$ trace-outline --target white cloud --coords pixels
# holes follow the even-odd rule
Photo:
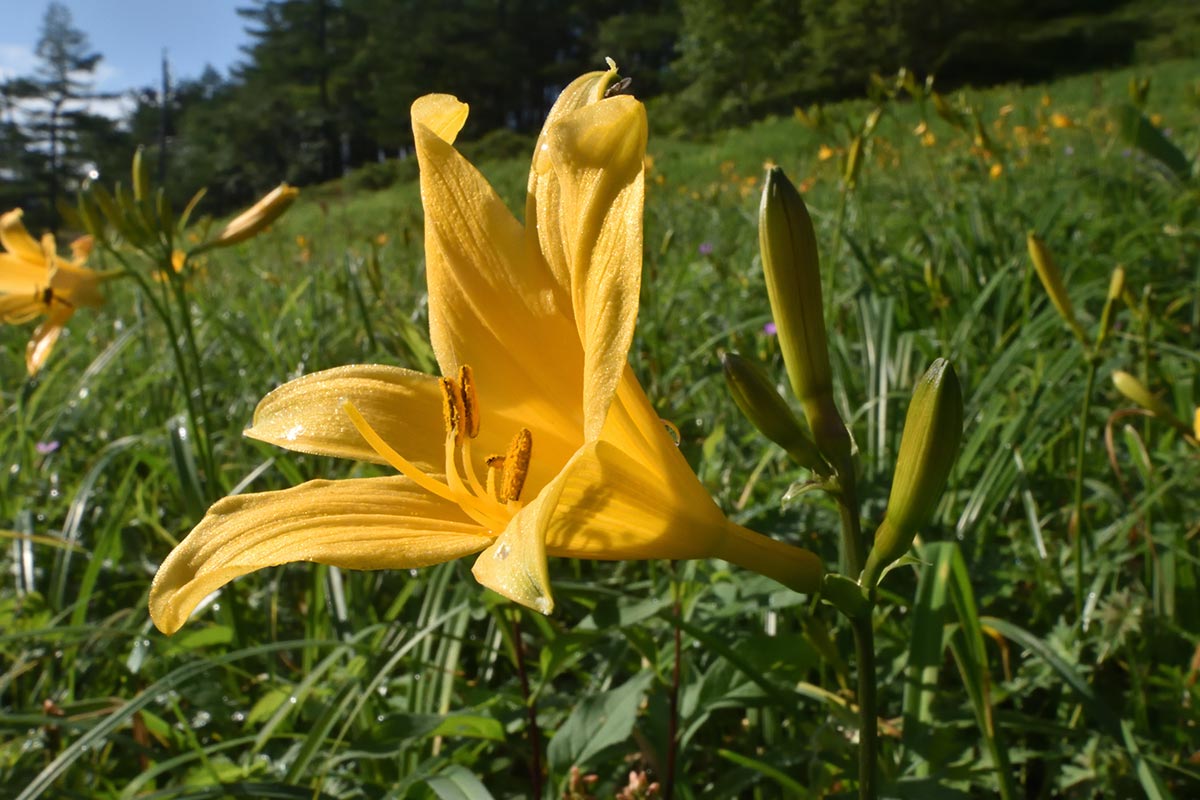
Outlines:
[[[120,92],[117,97],[90,101],[86,106],[91,113],[115,119],[125,117],[136,105],[127,91],[123,91],[116,86],[122,75],[122,70],[101,60],[92,76],[97,91]],[[37,57],[33,49],[27,45],[0,42],[0,81],[19,76],[26,76],[32,74],[37,64]],[[28,106],[37,106],[37,100],[25,101]]]
[[[36,56],[32,48],[25,44],[4,43],[0,41],[0,80],[5,80],[16,76],[31,73],[36,63]]]

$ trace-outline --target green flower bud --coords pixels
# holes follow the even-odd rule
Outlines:
[[[135,151],[132,163],[131,173],[134,197],[139,203],[148,202],[151,198],[152,192],[148,167],[145,162],[143,146],[139,145]]]
[[[762,434],[785,450],[799,464],[823,476],[831,474],[829,467],[784,400],[759,367],[734,353],[727,353],[722,356],[723,371],[729,391],[741,412]]]
[[[907,413],[885,517],[878,529],[863,573],[862,584],[869,588],[874,586],[885,568],[906,553],[918,530],[928,523],[943,492],[958,452],[962,434],[963,408],[960,384],[948,360],[938,358],[917,382]]]
[[[1111,330],[1114,312],[1117,303],[1123,295],[1125,287],[1125,269],[1119,264],[1114,270],[1111,276],[1109,289],[1106,297],[1106,301],[1102,312],[1099,331],[1096,344],[1097,348],[1104,344]]]
[[[813,225],[800,194],[778,167],[768,170],[760,207],[759,239],[764,275],[779,342],[791,386],[802,405],[817,447],[836,471],[847,489],[853,481],[853,470],[850,459],[850,437],[832,399],[832,376],[827,348],[818,253]]]
[[[1082,328],[1076,318],[1071,301],[1063,283],[1061,272],[1044,243],[1034,232],[1028,232],[1027,237],[1028,250],[1036,272],[1051,301],[1060,315],[1064,319],[1081,342],[1085,342],[1086,338]]]

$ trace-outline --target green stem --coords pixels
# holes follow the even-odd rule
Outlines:
[[[1088,431],[1088,419],[1097,368],[1097,360],[1089,355],[1087,376],[1081,411],[1076,452],[1076,472],[1074,486],[1072,517],[1076,527],[1073,545],[1075,609],[1077,618],[1081,618],[1083,610],[1083,564],[1084,554],[1083,543],[1086,527],[1083,514],[1083,479],[1086,438]]]
[[[877,697],[872,619],[869,613],[852,620],[857,664],[857,697],[860,719],[859,764],[859,800],[876,800],[878,793],[877,756],[878,750]]]
[[[138,284],[141,292],[164,325],[184,397],[185,408],[189,423],[196,440],[206,471],[211,469],[213,461],[205,424],[208,420],[197,410],[191,377],[187,367],[187,359],[180,345],[180,336],[172,318],[169,308],[156,294],[145,276],[135,269],[130,268],[121,254],[115,250],[111,250],[112,255],[125,267],[125,274],[133,278]],[[214,476],[212,472],[208,472],[209,480],[213,480]]]
[[[184,335],[195,372],[197,401],[203,429],[197,431],[197,443],[204,464],[207,479],[206,484],[210,489],[217,488],[219,483],[211,439],[211,422],[203,372],[203,364],[196,341],[191,314],[182,277],[175,273],[168,260],[166,267],[181,319]]]
[[[855,646],[857,670],[857,698],[860,720],[859,765],[859,800],[875,800],[878,795],[877,764],[878,760],[878,724],[876,672],[871,605],[864,613],[850,618]],[[852,487],[837,495],[842,530],[844,567],[848,576],[857,579],[864,567],[866,544],[862,532],[856,496]]]
[[[845,575],[857,581],[866,562],[866,543],[862,534],[856,495],[853,486],[849,489],[843,489],[838,498],[838,508],[841,521],[842,545],[842,569]]]

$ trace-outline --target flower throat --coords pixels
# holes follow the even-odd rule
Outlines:
[[[443,417],[445,432],[445,483],[441,482],[422,471],[385,442],[349,400],[343,403],[343,409],[364,439],[384,460],[423,489],[458,506],[475,522],[497,535],[507,526],[508,522],[523,506],[521,495],[528,474],[532,450],[532,433],[526,428],[521,428],[513,438],[505,454],[490,455],[485,461],[487,472],[482,482],[477,475],[472,456],[472,441],[478,437],[480,429],[480,410],[471,367],[462,365],[456,377],[445,376],[439,379],[443,402]]]

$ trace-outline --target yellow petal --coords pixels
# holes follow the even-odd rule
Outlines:
[[[45,289],[49,284],[49,274],[45,262],[34,263],[21,259],[8,253],[0,253],[0,293],[32,293],[39,289]]]
[[[417,101],[413,107],[413,125],[425,218],[425,242],[431,341],[443,374],[454,375],[463,363],[472,367],[484,417],[495,411],[525,419],[543,449],[564,436],[570,443],[558,464],[564,463],[581,438],[582,378],[583,351],[564,302],[557,297],[553,279],[540,259],[527,258],[522,229],[486,181],[437,131],[452,130],[446,119],[455,117],[450,98],[438,96]]]
[[[149,610],[156,626],[166,634],[178,630],[203,598],[235,578],[261,568],[293,562],[308,561],[355,569],[408,569],[444,562],[481,550],[492,541],[456,507],[418,489],[401,477],[328,481],[314,481],[286,490],[230,497],[215,504],[197,527],[172,551],[157,572],[150,591]]]
[[[19,209],[15,209],[0,216],[0,243],[7,252],[23,260],[37,264],[45,262],[42,247],[27,231],[21,220],[23,212]]]
[[[244,431],[247,436],[295,451],[385,464],[384,459],[367,444],[341,408],[349,400],[383,438],[402,452],[404,456],[426,472],[442,473],[444,458],[444,434],[441,423],[442,396],[436,377],[400,368],[377,365],[350,365],[309,374],[276,388],[262,399],[255,410],[252,427]]]
[[[27,371],[30,376],[36,375],[50,354],[62,331],[65,324],[73,313],[73,308],[55,305],[46,320],[36,328],[26,348],[26,361]]]
[[[585,446],[556,482],[545,490],[550,496],[538,522],[544,527],[545,549],[548,555],[603,560],[721,558],[774,579],[800,592],[818,592],[823,568],[815,553],[771,539],[727,521],[681,457],[664,472],[653,471],[602,439]]]
[[[479,555],[471,570],[478,582],[509,599],[543,614],[550,614],[554,606],[548,571],[545,532],[549,515],[554,509],[564,483],[556,480],[544,489],[533,502],[516,514],[496,541]]]
[[[686,559],[712,556],[716,549],[716,540],[724,532],[725,518],[684,462],[682,471],[656,472],[604,440],[585,445],[556,482],[543,491],[557,493],[555,507],[546,520],[544,533],[547,552],[553,556],[608,560],[641,559]]]
[[[36,295],[23,293],[18,295],[0,295],[0,322],[8,324],[19,324],[29,321],[46,310],[45,305],[40,302],[40,298]]]
[[[584,350],[584,433],[586,440],[598,436],[626,361],[636,321],[640,288],[644,186],[643,173],[647,126],[644,106],[630,96],[619,96],[573,111],[547,131],[548,156],[560,185],[559,209],[539,209],[539,225],[562,228],[574,319]]]
[[[561,190],[548,159],[548,133],[554,124],[571,113],[601,100],[617,73],[611,62],[609,71],[588,73],[571,82],[560,94],[545,121],[535,147],[528,183],[525,220],[532,250],[541,250],[564,296],[569,292],[570,280],[561,227],[557,222],[551,225],[544,224],[540,215],[550,213],[547,209],[558,209]]]
[[[50,274],[50,285],[56,294],[77,308],[84,307],[98,307],[103,305],[105,298],[99,289],[105,278],[91,269],[72,265],[64,261],[56,259]]]

